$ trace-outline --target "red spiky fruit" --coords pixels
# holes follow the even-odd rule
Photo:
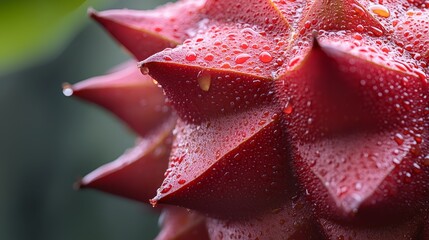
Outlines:
[[[77,95],[106,107],[126,122],[142,139],[136,148],[115,162],[82,179],[82,185],[147,202],[149,190],[152,194],[151,205],[170,205],[192,209],[192,214],[178,208],[163,208],[167,213],[159,239],[192,239],[192,232],[202,239],[406,239],[424,240],[428,238],[429,182],[429,68],[429,2],[425,1],[303,0],[184,0],[149,11],[115,10],[100,12],[90,11],[90,15],[96,20],[138,60],[142,75],[130,75],[111,75],[66,89],[75,91]],[[153,80],[164,92],[168,105],[163,105],[164,98],[160,89],[144,84]],[[157,191],[153,186],[154,181],[160,183]],[[163,148],[162,154],[156,154],[157,148]],[[155,105],[164,110],[157,113]],[[139,104],[142,99],[150,104]]]

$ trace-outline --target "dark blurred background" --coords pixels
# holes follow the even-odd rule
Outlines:
[[[167,2],[167,0],[151,0],[93,1],[71,0],[58,1],[50,0],[18,1],[4,0],[0,2],[0,186],[0,240],[31,239],[41,240],[112,239],[153,239],[157,232],[157,216],[148,207],[138,203],[99,192],[89,190],[78,192],[71,187],[74,181],[102,164],[112,161],[127,148],[133,146],[134,136],[120,122],[107,113],[91,105],[63,96],[61,86],[63,82],[74,83],[93,76],[102,74],[112,67],[127,59],[128,55],[95,23],[86,17],[86,8],[91,5],[99,10],[117,8],[149,9]]]

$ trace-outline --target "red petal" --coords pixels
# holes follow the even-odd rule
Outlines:
[[[172,140],[171,131],[175,124],[175,119],[172,119],[163,126],[163,130],[158,133],[154,134],[143,139],[139,139],[135,147],[126,151],[123,155],[116,160],[100,167],[83,178],[80,183],[80,188],[93,188],[110,193],[132,199],[147,203],[150,197],[152,197],[163,178],[163,174],[168,164],[168,159],[170,152]]]
[[[271,239],[304,240],[321,239],[321,235],[318,233],[317,224],[314,223],[311,218],[311,213],[303,199],[298,199],[283,206],[257,216],[249,218],[237,220],[230,220],[208,219],[207,223],[211,239]]]
[[[117,40],[134,55],[137,60],[142,60],[155,53],[160,51],[165,48],[172,47],[180,43],[184,40],[195,35],[195,29],[201,19],[199,10],[204,4],[206,0],[183,0],[176,3],[171,3],[159,8],[155,10],[142,11],[134,10],[112,10],[100,12],[96,12],[92,10],[89,11],[90,15],[97,21]]]
[[[330,48],[323,48],[316,46],[298,68],[278,82],[279,94],[285,103],[285,114],[294,151],[296,168],[300,180],[309,192],[309,197],[322,215],[337,218],[349,219],[354,216],[368,220],[387,219],[393,216],[401,217],[423,207],[428,196],[429,168],[423,164],[423,159],[428,150],[426,125],[428,121],[427,84],[411,72],[403,72],[363,60]]]
[[[150,132],[171,116],[171,109],[165,105],[164,96],[161,89],[154,85],[151,78],[147,76],[143,76],[138,70],[134,61],[122,65],[120,69],[107,75],[92,78],[76,84],[73,86],[66,85],[64,89],[65,94],[74,95],[103,107],[110,111],[126,123],[132,129],[141,136],[144,136]]]
[[[293,191],[294,183],[290,175],[286,150],[282,143],[284,138],[278,116],[267,108],[267,112],[249,111],[229,116],[222,117],[197,125],[179,123],[176,130],[177,134],[170,163],[170,167],[167,171],[167,176],[159,190],[154,202],[165,203],[182,206],[200,211],[215,216],[231,216],[235,217],[252,214],[265,209],[281,205]]]
[[[161,214],[160,218],[161,230],[155,240],[189,240],[193,239],[198,240],[206,240],[210,239],[207,231],[205,218],[198,214],[185,209],[174,207],[166,207]]]

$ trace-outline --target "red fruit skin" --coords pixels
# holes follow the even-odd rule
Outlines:
[[[127,150],[124,154],[114,161],[100,167],[84,177],[79,183],[79,188],[92,188],[116,195],[135,200],[145,203],[149,203],[149,200],[153,195],[158,187],[162,182],[163,178],[163,174],[168,164],[168,160],[172,143],[172,136],[171,132],[175,124],[175,119],[172,119],[163,125],[163,129],[154,134],[138,140],[135,146],[131,149]]]
[[[226,71],[215,69],[208,69],[172,63],[149,62],[141,68],[149,68],[151,76],[158,79],[159,84],[161,85],[168,96],[169,101],[174,107],[180,117],[187,122],[198,124],[213,118],[217,118],[226,115],[256,107],[262,108],[273,100],[273,82],[263,78],[251,75],[238,74],[232,71]],[[199,79],[204,78],[210,78],[209,90],[204,92],[199,83]]]
[[[125,10],[113,10],[98,12],[92,9],[88,11],[90,16],[99,23],[138,60],[143,60],[153,54],[166,48],[173,47],[190,37],[193,37],[197,23],[200,19],[199,10],[205,1],[203,0],[188,0],[173,4],[168,4],[155,10],[140,11],[124,9]]]
[[[144,136],[155,130],[161,122],[165,121],[172,116],[171,110],[165,103],[165,98],[163,95],[162,90],[153,84],[153,80],[148,76],[142,76],[137,67],[136,62],[132,61],[122,65],[112,73],[102,76],[95,77],[81,82],[71,86],[65,86],[72,89],[73,95],[85,100],[96,104],[110,111],[123,121],[135,132],[140,136]]]
[[[180,117],[174,133],[173,148],[165,178],[152,203],[165,203],[195,209],[207,215],[211,238],[222,239],[429,239],[426,213],[429,197],[428,124],[429,120],[428,85],[428,2],[423,0],[377,1],[336,0],[294,1],[195,0],[183,1],[150,11],[141,12],[126,10],[91,13],[98,21],[141,62],[141,71],[155,78],[165,91],[169,101]],[[175,224],[162,234],[162,238],[175,237],[181,224]],[[190,219],[184,214],[177,214],[178,218]],[[311,47],[314,37],[317,43]],[[174,214],[167,218],[176,219]]]
[[[291,177],[287,152],[282,144],[284,137],[281,131],[281,123],[278,119],[278,115],[271,112],[261,113],[257,111],[249,111],[212,120],[200,125],[188,125],[183,122],[179,121],[175,131],[177,135],[170,160],[169,168],[166,173],[166,178],[152,202],[190,207],[208,215],[224,218],[235,218],[252,215],[274,206],[281,206],[294,192],[295,183]]]
[[[422,143],[419,138],[426,135],[425,124],[428,120],[426,96],[428,85],[414,74],[405,73],[380,66],[327,47],[322,47],[315,45],[301,67],[288,75],[283,76],[284,81],[279,81],[277,94],[293,112],[285,115],[291,143],[293,147],[295,167],[299,180],[309,192],[309,198],[314,203],[318,213],[329,218],[341,219],[343,221],[386,221],[412,214],[425,206],[428,198],[428,181],[429,171],[428,166],[423,164],[424,157],[421,153],[427,151],[426,139]],[[389,94],[379,95],[379,89],[384,86],[393,86]],[[412,102],[414,108],[422,110],[416,111],[408,109],[404,102]],[[400,85],[403,78],[408,78],[409,84]],[[394,139],[397,134],[404,134],[403,140]],[[361,71],[348,72],[353,67]],[[412,133],[406,133],[405,129],[413,129]],[[345,115],[350,120],[343,120]]]
[[[427,63],[429,60],[429,12],[413,11],[409,11],[398,23],[395,27],[395,35],[398,44],[404,46],[405,49],[411,53],[414,59],[419,60],[424,59],[423,67],[427,67]]]
[[[188,240],[192,239],[205,240],[209,240],[209,238],[206,226],[206,221],[204,217],[195,212],[191,212],[188,210],[176,207],[169,206],[164,208],[159,219],[161,230],[155,239],[156,240]]]
[[[398,223],[392,224],[380,223],[373,225],[358,226],[352,225],[343,225],[324,219],[320,219],[319,221],[323,229],[326,239],[342,239],[365,240],[369,239],[374,240],[385,240],[389,239],[402,240],[407,240],[428,239],[426,238],[421,238],[421,231],[422,219],[421,215],[417,215],[417,216],[411,219],[406,219]]]
[[[172,113],[170,108],[166,106],[162,91],[154,85],[150,77],[141,75],[136,66],[136,62],[130,61],[116,68],[113,72],[106,75],[92,78],[72,86],[65,85],[64,94],[71,94],[101,106],[110,111],[122,120],[142,138],[137,141],[136,146],[126,152],[116,160],[97,169],[83,178],[79,183],[79,188],[92,188],[147,203],[156,191],[157,187],[162,183],[163,173],[167,167],[172,143],[172,136],[171,132],[176,122],[176,115]]]
[[[207,223],[210,239],[214,240],[231,239],[248,239],[299,240],[317,240],[321,238],[317,224],[314,223],[312,219],[312,215],[303,198],[299,198],[287,202],[285,205],[278,208],[272,209],[260,215],[248,218],[237,220],[222,220],[208,218]]]

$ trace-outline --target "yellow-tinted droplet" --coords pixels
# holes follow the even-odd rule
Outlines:
[[[141,73],[144,75],[148,75],[149,73],[149,68],[148,67],[143,65],[140,69]]]
[[[208,91],[210,88],[211,82],[211,78],[210,74],[206,73],[201,73],[200,71],[198,78],[197,77],[198,83],[200,87],[203,91]]]
[[[386,18],[390,16],[390,12],[389,11],[385,6],[381,5],[373,5],[368,8],[374,13],[381,17],[385,17]]]

